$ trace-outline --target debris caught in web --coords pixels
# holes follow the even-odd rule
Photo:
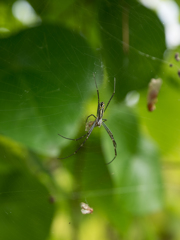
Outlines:
[[[88,204],[81,202],[81,210],[82,214],[92,214],[93,212],[93,208],[90,208]]]
[[[162,80],[160,79],[151,79],[150,83],[149,84],[148,90],[147,101],[147,107],[149,111],[154,111],[156,108],[155,104],[156,104],[158,99],[157,98],[162,84]]]

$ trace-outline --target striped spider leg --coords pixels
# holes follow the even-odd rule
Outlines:
[[[73,139],[65,137],[59,134],[58,135],[68,140],[78,141],[79,140],[85,137],[86,137],[77,150],[73,153],[65,157],[58,159],[65,159],[75,154],[83,147],[85,143],[88,139],[94,128],[95,127],[103,125],[103,126],[107,132],[111,139],[114,147],[115,155],[113,159],[108,163],[106,164],[110,164],[116,158],[117,154],[116,147],[117,145],[112,133],[104,122],[108,120],[107,119],[103,119],[104,112],[106,111],[108,106],[112,99],[115,93],[115,88],[116,80],[114,77],[114,91],[106,106],[106,108],[104,102],[100,102],[99,93],[94,73],[93,74],[93,75],[95,82],[97,93],[98,101],[97,112],[97,116],[93,115],[95,114],[91,114],[87,117],[86,121],[86,125],[85,129],[87,132],[87,133],[80,137],[76,139]],[[90,117],[92,116],[96,119],[93,121],[91,121],[87,122],[89,117]]]

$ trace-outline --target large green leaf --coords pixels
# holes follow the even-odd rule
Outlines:
[[[47,190],[27,169],[25,162],[25,160],[28,156],[27,152],[16,144],[11,142],[4,138],[0,138],[0,151],[1,155],[0,160],[0,220],[1,229],[0,234],[0,239],[8,240],[15,239],[20,240],[24,239],[31,240],[47,239],[50,230],[50,226],[53,218],[54,212],[54,207],[49,201],[49,194]]]
[[[99,29],[101,33],[102,45],[102,51],[106,64],[106,68],[109,76],[116,76],[117,82],[118,82],[116,91],[118,92],[118,98],[121,99],[131,90],[137,90],[140,88],[145,87],[149,80],[156,75],[161,63],[158,59],[162,59],[165,48],[165,40],[164,27],[158,18],[155,13],[133,0],[122,1],[112,0],[114,1],[101,1],[99,8]]]
[[[93,64],[99,61],[94,55],[90,47],[82,37],[72,31],[52,25],[53,26],[42,26],[26,30],[10,38],[0,40],[0,60],[1,88],[0,109],[1,113],[0,122],[0,132],[5,135],[12,137],[12,138],[41,153],[46,153],[52,155],[56,155],[62,139],[56,134],[60,133],[71,137],[77,130],[77,121],[80,116],[83,109],[83,103],[88,97],[94,84],[93,73],[96,69]]]
[[[111,108],[111,115],[109,116],[107,124],[112,132],[117,143],[117,158],[108,166],[114,183],[117,201],[117,210],[122,205],[124,210],[125,209],[132,214],[145,214],[161,209],[162,205],[162,183],[160,171],[158,148],[149,140],[141,136],[138,127],[138,122],[134,113],[132,110],[122,105],[119,105]],[[107,162],[113,157],[114,151],[111,141],[107,133],[104,130],[102,136],[103,151]]]
[[[114,226],[120,234],[126,235],[128,230],[135,215],[143,216],[145,214],[150,214],[155,212],[161,210],[163,202],[162,193],[163,186],[161,177],[159,161],[159,156],[157,148],[154,143],[139,134],[138,121],[134,112],[123,104],[115,106],[112,105],[108,112],[112,113],[107,118],[106,124],[112,132],[117,144],[117,158],[107,166],[106,163],[110,162],[114,156],[114,148],[111,140],[104,128],[95,128],[82,149],[75,155],[67,159],[61,160],[63,166],[69,169],[73,175],[74,179],[74,189],[70,196],[70,203],[72,207],[72,218],[74,223],[78,225],[84,219],[79,211],[79,206],[81,201],[86,202],[94,209],[94,215],[98,214],[102,215]],[[62,157],[72,153],[80,146],[81,141],[73,142],[62,152]],[[84,126],[82,126],[81,131],[77,136],[78,137],[84,134]]]

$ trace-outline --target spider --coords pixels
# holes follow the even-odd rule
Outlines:
[[[96,81],[95,75],[93,72],[93,75],[95,82],[97,92],[98,102],[97,112],[97,116],[96,116],[93,114],[91,114],[87,117],[86,122],[86,129],[88,132],[84,135],[79,138],[75,139],[68,138],[63,136],[59,134],[58,135],[68,140],[78,141],[79,140],[85,137],[86,137],[84,141],[77,150],[73,153],[65,157],[58,159],[65,159],[75,154],[83,147],[85,143],[88,139],[94,128],[95,127],[103,125],[103,126],[107,132],[111,139],[113,143],[115,154],[114,158],[108,163],[106,164],[111,164],[109,163],[113,162],[117,155],[116,147],[117,145],[112,133],[109,129],[104,122],[108,120],[107,119],[103,119],[104,112],[105,112],[115,93],[115,88],[116,80],[114,77],[114,91],[107,104],[105,108],[105,106],[104,102],[100,102],[99,93],[99,92]],[[90,121],[87,123],[88,118],[91,117],[92,115],[95,119],[94,121]]]

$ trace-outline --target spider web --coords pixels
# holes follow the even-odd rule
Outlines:
[[[149,230],[155,240],[157,236],[149,226],[149,218],[154,213],[164,215],[163,206],[178,209],[178,203],[179,146],[179,79],[178,74],[179,64],[174,58],[179,42],[171,42],[166,21],[166,39],[168,48],[166,50],[164,30],[162,24],[155,13],[136,2],[129,1],[118,3],[114,1],[89,6],[70,1],[63,5],[60,12],[55,11],[54,5],[47,1],[46,7],[31,2],[35,10],[31,22],[33,26],[18,30],[16,34],[2,38],[0,46],[1,76],[0,118],[1,146],[1,213],[2,239],[85,239],[96,239],[99,233],[103,235],[102,239],[119,239],[122,235],[126,240],[133,232],[133,228],[138,226],[133,221],[134,216],[138,217],[140,235],[146,236]],[[84,134],[86,117],[91,113],[96,115],[97,107],[97,97],[93,74],[95,73],[100,94],[100,100],[107,103],[113,92],[113,80],[116,76],[116,92],[104,116],[108,120],[106,124],[112,132],[117,143],[118,156],[112,164],[106,165],[114,156],[113,144],[103,127],[95,128],[83,148],[73,157],[60,161],[56,158],[70,155],[80,146],[81,142],[69,141],[59,137],[58,133],[70,138],[76,138]],[[147,87],[150,79],[160,77],[163,81],[156,110],[150,114],[146,108]],[[80,210],[80,202],[88,203],[94,210],[93,216],[82,216]],[[168,235],[172,225],[167,228],[169,217],[162,226],[162,234]],[[143,231],[142,216],[148,217],[146,224],[147,231]],[[176,223],[180,220],[178,216],[169,211]],[[162,21],[164,15],[160,12],[158,3],[156,10]],[[85,14],[80,17],[76,17],[81,11]],[[167,3],[177,7],[173,1]],[[48,5],[50,9],[52,15],[48,15]],[[108,226],[109,231],[102,230]],[[177,229],[172,233],[179,234]],[[147,5],[150,1],[142,2]],[[91,20],[87,21],[84,15]]]

